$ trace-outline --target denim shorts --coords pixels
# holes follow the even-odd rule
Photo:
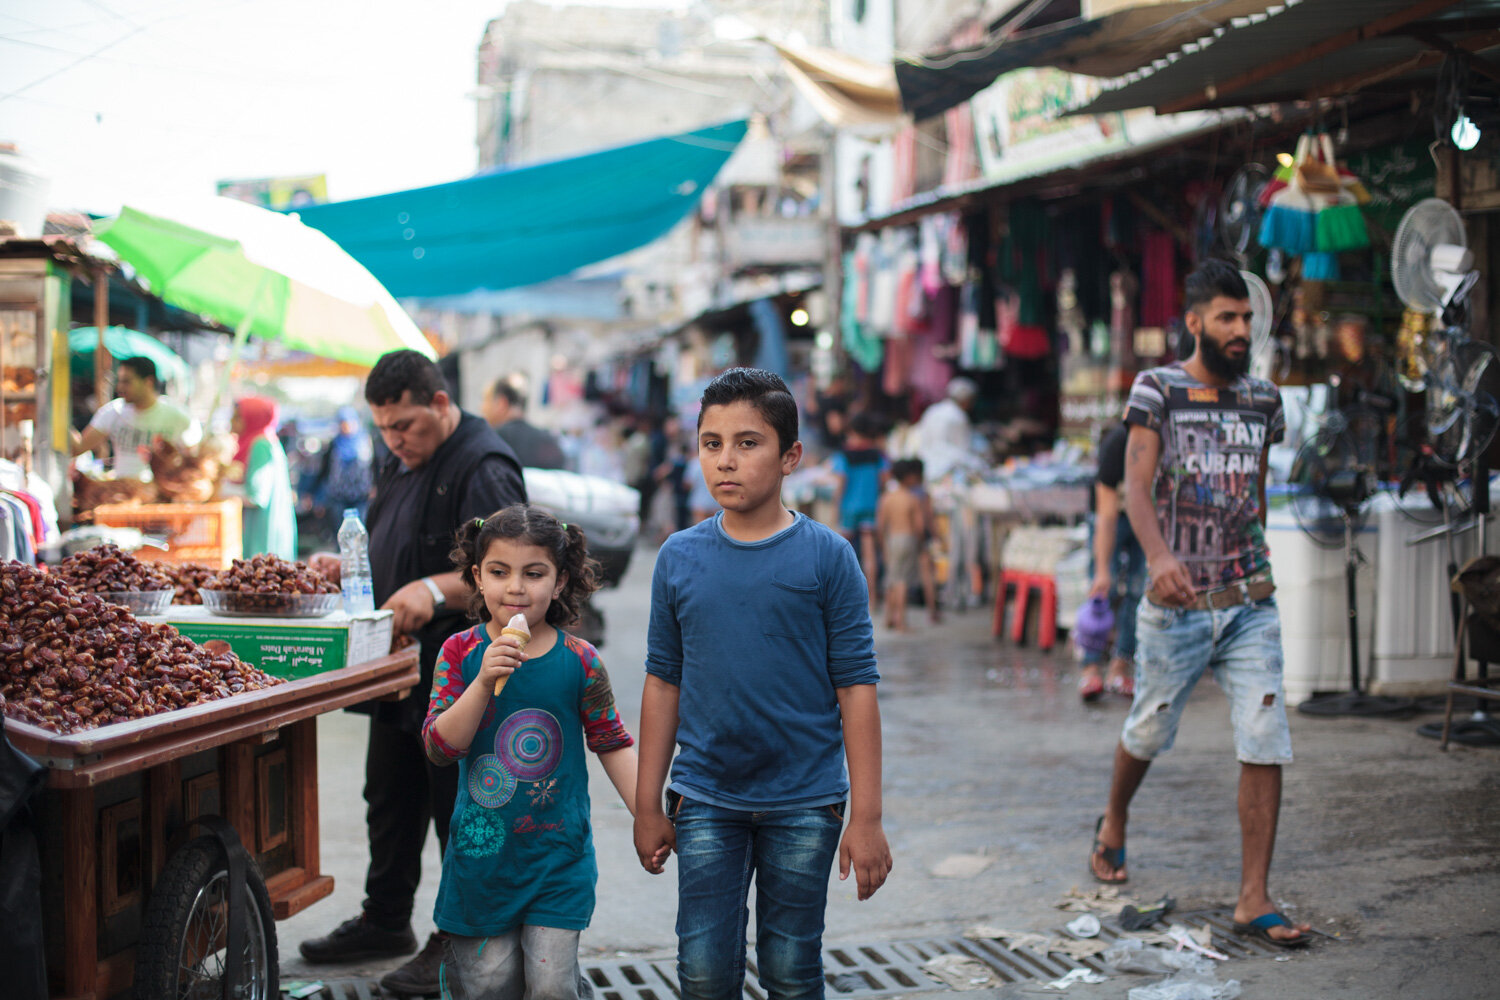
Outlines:
[[[1164,607],[1143,598],[1138,607],[1134,702],[1123,729],[1121,744],[1130,756],[1149,761],[1172,747],[1180,717],[1195,684],[1210,668],[1229,701],[1237,759],[1242,763],[1274,765],[1291,763],[1292,753],[1282,682],[1283,656],[1279,616],[1274,596],[1257,602],[1210,610],[1186,610]]]

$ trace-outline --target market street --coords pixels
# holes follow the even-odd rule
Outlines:
[[[957,937],[974,924],[1052,933],[1071,917],[1054,906],[1072,888],[1091,889],[1085,862],[1094,819],[1102,809],[1112,751],[1126,708],[1122,699],[1085,707],[1077,699],[1072,655],[1061,647],[1047,655],[991,639],[989,608],[949,616],[941,628],[920,624],[907,636],[877,631],[885,749],[885,825],[896,861],[891,878],[872,900],[858,904],[852,883],[833,882],[825,940],[829,946]],[[1480,996],[1493,992],[1488,949],[1499,932],[1500,865],[1495,848],[1500,821],[1500,750],[1456,747],[1445,753],[1413,731],[1417,722],[1310,718],[1290,713],[1298,762],[1288,769],[1271,889],[1292,915],[1343,939],[1316,939],[1310,952],[1233,961],[1219,968],[1219,979],[1239,979],[1246,997],[1443,998]],[[1176,747],[1148,775],[1132,812],[1129,894],[1142,901],[1174,896],[1179,911],[1231,906],[1238,882],[1237,772],[1229,747],[1224,700],[1216,687],[1203,684],[1189,709]],[[400,963],[311,967],[296,953],[299,941],[321,934],[359,910],[365,861],[362,783],[364,719],[339,712],[319,719],[323,868],[338,880],[334,895],[278,926],[283,982],[307,978],[340,979],[382,972]],[[641,871],[631,847],[630,817],[594,764],[594,834],[600,869],[598,909],[582,940],[582,961],[668,958],[673,952],[674,874],[654,878]],[[640,548],[623,586],[599,598],[609,623],[603,654],[629,726],[637,725],[653,549]],[[429,933],[439,861],[430,840],[414,926],[420,941]],[[1116,998],[1159,977],[1119,976],[1099,985],[1073,985],[1070,996]],[[1017,983],[992,996],[1034,995],[1039,983]]]

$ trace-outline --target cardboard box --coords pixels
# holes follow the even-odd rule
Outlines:
[[[142,621],[168,623],[185,636],[201,644],[213,640],[223,641],[243,660],[272,675],[289,680],[367,662],[388,655],[392,638],[393,612],[382,609],[352,617],[340,610],[319,618],[234,617],[213,615],[201,606],[173,605],[161,616],[143,617]]]

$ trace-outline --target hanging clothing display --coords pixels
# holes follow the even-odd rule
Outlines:
[[[1140,297],[1140,324],[1145,327],[1167,328],[1179,313],[1178,302],[1179,297],[1175,243],[1171,235],[1158,231],[1144,233],[1141,238],[1142,250],[1142,285]]]
[[[841,339],[844,349],[859,368],[866,372],[878,371],[884,355],[884,345],[881,339],[872,335],[860,317],[859,298],[862,286],[858,281],[844,281],[840,312]],[[844,254],[843,261],[845,273],[850,274],[856,266],[855,261],[856,253],[851,251]]]

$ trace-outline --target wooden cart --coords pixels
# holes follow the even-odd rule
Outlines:
[[[138,946],[162,936],[161,902],[152,910],[152,896],[165,870],[172,892],[185,891],[183,865],[196,859],[193,820],[218,814],[228,821],[265,878],[263,898],[278,921],[331,894],[334,880],[320,869],[316,720],[320,714],[409,689],[419,681],[417,653],[414,647],[382,659],[147,718],[66,736],[7,719],[11,742],[50,770],[42,812],[43,915],[50,994],[71,1000],[106,1000],[130,989],[137,978]],[[267,955],[275,983],[274,932]]]

